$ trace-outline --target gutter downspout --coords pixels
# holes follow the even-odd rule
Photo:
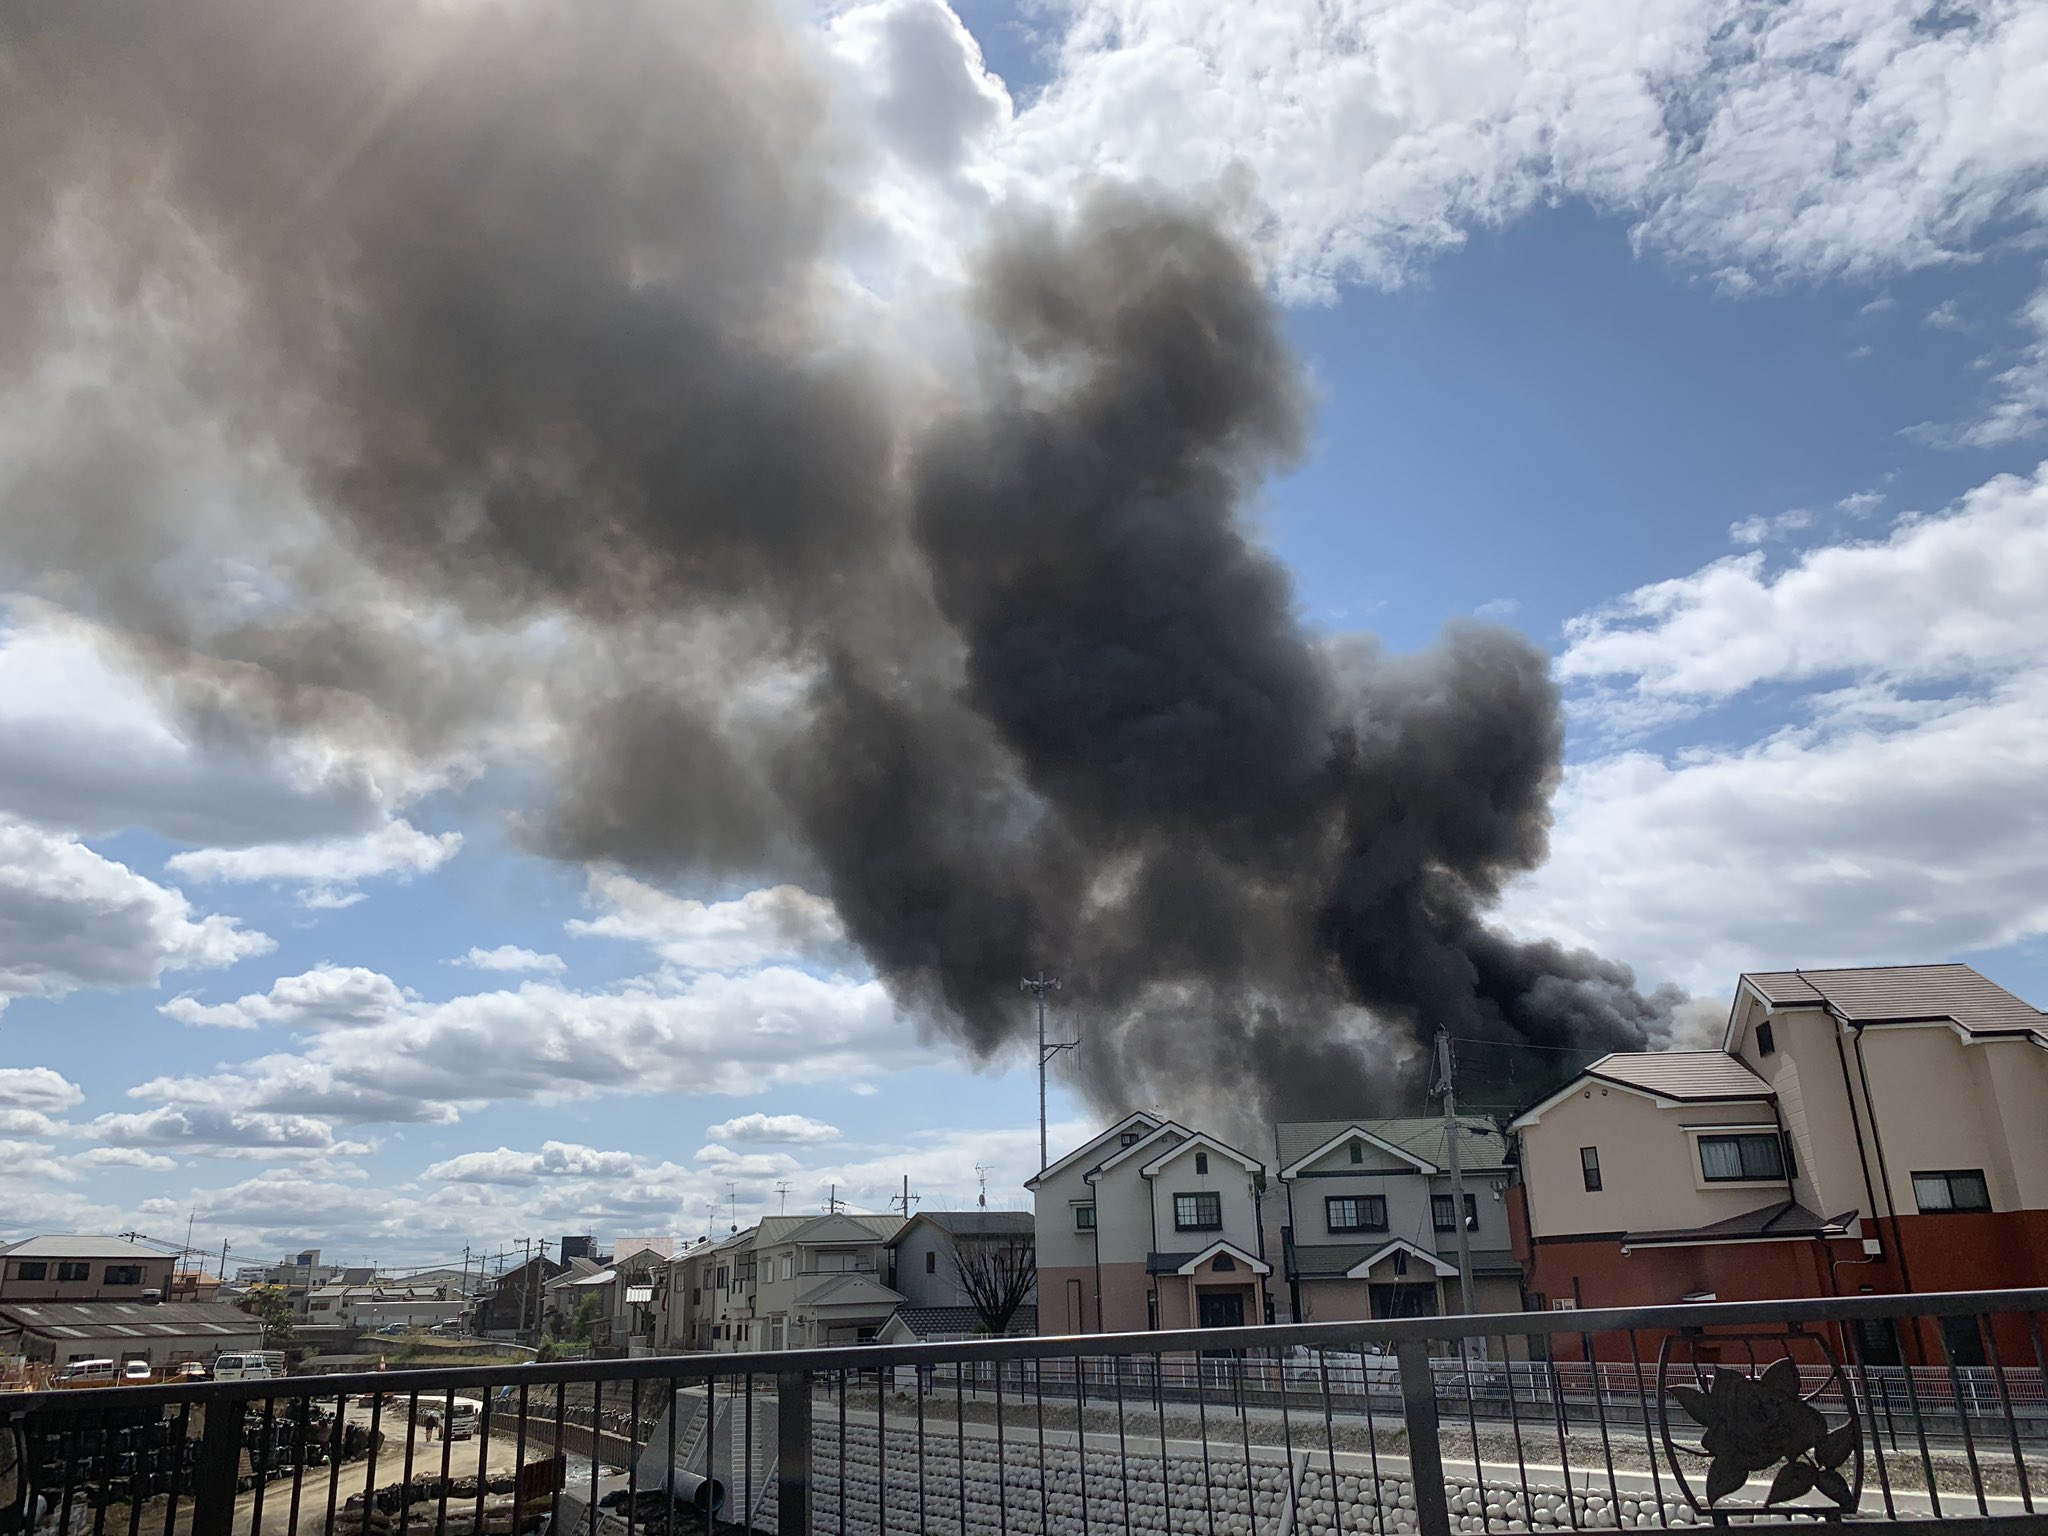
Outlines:
[[[1914,1290],[1890,1180],[1874,1103],[1869,1086],[1863,1048],[1863,1027],[1853,1023],[1859,1077],[1862,1084],[1865,1104],[1870,1116],[1873,1145],[1878,1159],[1879,1173],[1886,1189],[1886,1202],[1893,1233],[1899,1267],[1905,1290],[1910,1293]]]
[[[1846,1099],[1851,1117],[1873,1230],[1878,1234],[1878,1240],[1882,1245],[1882,1230],[1861,1122],[1856,1103],[1856,1095],[1848,1070],[1846,1053],[1842,1045],[1841,1028],[1849,1022],[1829,1004],[1827,1013],[1838,1022],[1833,1032]]]
[[[1095,1323],[1095,1332],[1104,1332],[1102,1313],[1102,1293],[1100,1247],[1100,1236],[1102,1213],[1093,1171],[1083,1173],[1084,1182],[1090,1189],[1091,1203],[1094,1213],[1094,1222],[1090,1231],[1093,1260]],[[1087,1332],[1085,1325],[1080,1331]]]
[[[1281,1255],[1285,1268],[1293,1319],[1297,1324],[1307,1320],[1303,1317],[1298,1270],[1295,1255],[1298,1251],[1296,1217],[1293,1202],[1293,1180],[1282,1178],[1287,1210],[1287,1228],[1283,1234]]]

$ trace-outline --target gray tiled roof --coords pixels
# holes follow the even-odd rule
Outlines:
[[[1409,1117],[1389,1119],[1329,1120],[1276,1123],[1275,1130],[1277,1167],[1285,1168],[1354,1126],[1440,1168],[1448,1165],[1442,1117]],[[1481,1116],[1460,1116],[1466,1134],[1461,1144],[1462,1167],[1468,1172],[1490,1170],[1503,1166],[1505,1143],[1491,1121]]]
[[[1817,1237],[1825,1230],[1839,1232],[1854,1215],[1854,1211],[1834,1218],[1823,1218],[1789,1199],[1696,1228],[1628,1233],[1625,1240],[1628,1244],[1651,1246],[1663,1243],[1716,1241],[1769,1238]]]
[[[0,1320],[43,1337],[56,1339],[197,1337],[220,1339],[261,1338],[261,1320],[221,1302],[198,1302],[153,1304],[94,1301],[90,1302],[16,1302],[0,1304]]]
[[[901,1320],[910,1331],[920,1339],[943,1335],[976,1335],[984,1332],[979,1313],[971,1306],[916,1307],[905,1305],[896,1310],[894,1317]],[[1007,1331],[1011,1334],[1028,1335],[1037,1333],[1037,1307],[1027,1304],[1019,1307],[1012,1317]]]
[[[1723,1099],[1766,1098],[1772,1094],[1768,1084],[1739,1059],[1719,1050],[1612,1053],[1590,1064],[1586,1075],[1650,1092],[1664,1098],[1683,1101],[1703,1101]]]
[[[1871,1022],[1904,1019],[1949,1018],[1971,1031],[2048,1030],[2048,1016],[1963,963],[1944,963],[1798,971],[1747,973],[1743,979],[1774,1004],[1830,1003],[1850,1020]]]

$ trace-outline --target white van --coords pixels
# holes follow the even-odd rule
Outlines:
[[[450,1413],[445,1428],[445,1435],[448,1440],[464,1440],[475,1437],[483,1410],[483,1404],[476,1399],[455,1396],[452,1400]]]
[[[112,1359],[87,1359],[70,1361],[56,1376],[57,1385],[82,1385],[111,1383],[117,1379],[119,1368]]]
[[[273,1379],[286,1375],[285,1357],[282,1351],[251,1351],[235,1353],[224,1353],[216,1357],[213,1370],[214,1379],[218,1381]]]

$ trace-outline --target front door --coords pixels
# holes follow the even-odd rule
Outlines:
[[[1199,1327],[1206,1328],[1240,1327],[1244,1325],[1244,1298],[1240,1292],[1201,1291],[1199,1295],[1198,1308]]]

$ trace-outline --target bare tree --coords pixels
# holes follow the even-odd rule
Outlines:
[[[991,1335],[1002,1335],[1027,1296],[1031,1293],[1035,1280],[1035,1242],[1031,1236],[1019,1234],[958,1235],[953,1242],[953,1261],[959,1284],[968,1297],[984,1330]]]

